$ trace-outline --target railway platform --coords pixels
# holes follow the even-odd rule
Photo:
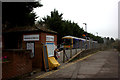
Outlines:
[[[119,68],[118,70],[118,63],[119,57],[118,59],[119,55],[118,57],[119,52],[115,49],[108,49],[110,50],[100,51],[99,51],[93,54],[91,54],[87,56],[73,62],[68,63],[63,65],[64,66],[59,67],[59,69],[44,73],[44,74],[37,75],[33,77],[30,78],[34,80],[41,79],[62,79],[60,80],[65,79],[84,79],[88,78],[92,79],[94,78],[98,79],[98,78],[102,79],[111,80],[118,80],[118,74],[119,76],[118,72]]]

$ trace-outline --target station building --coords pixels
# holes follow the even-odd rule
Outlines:
[[[2,44],[3,54],[2,52],[3,56],[6,52],[5,50],[9,51],[8,52],[7,51],[8,55],[10,50],[18,50],[16,51],[23,50],[31,50],[31,53],[29,54],[30,56],[30,58],[32,62],[32,68],[38,68],[42,70],[44,69],[43,58],[43,52],[42,52],[43,50],[42,49],[43,45],[47,45],[49,52],[48,54],[50,54],[47,56],[51,57],[49,56],[54,56],[54,51],[52,51],[56,48],[57,44],[57,32],[44,28],[46,27],[39,26],[35,26],[31,27],[32,26],[28,27],[16,27],[9,29],[4,29],[2,33],[3,33],[2,36]],[[17,58],[15,59],[17,60]],[[21,61],[19,60],[17,61]],[[20,59],[19,57],[18,60],[19,58]]]

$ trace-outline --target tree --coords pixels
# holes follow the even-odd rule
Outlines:
[[[99,42],[97,43],[103,43],[103,38],[102,38],[98,36],[94,36],[93,34],[85,32],[81,27],[80,29],[80,27],[77,23],[73,22],[72,22],[69,20],[61,20],[63,19],[62,16],[64,14],[60,13],[60,15],[57,10],[54,9],[54,11],[51,11],[51,15],[49,17],[47,14],[47,16],[43,18],[43,20],[40,19],[38,22],[38,24],[42,25],[40,24],[45,24],[48,26],[46,27],[57,32],[58,33],[58,37],[57,41],[58,39],[58,44],[62,43],[61,42],[62,37],[65,36],[69,35],[81,38],[81,37],[84,38],[82,35],[86,33],[87,35],[87,37],[89,37],[94,40],[97,41]]]
[[[56,9],[53,10],[55,11],[51,11],[51,15],[49,17],[47,14],[47,16],[42,19],[44,20],[39,20],[38,23],[41,24],[42,23],[47,25],[47,29],[48,28],[52,30],[57,32],[58,34],[58,40],[57,38],[59,44],[61,41],[61,39],[63,35],[63,33],[62,33],[64,29],[63,26],[64,21],[62,19],[62,14],[63,16],[62,12],[60,15]]]
[[[43,23],[47,24],[47,27],[53,30],[58,32],[60,30],[62,23],[62,14],[63,16],[62,12],[60,15],[56,9],[53,10],[55,11],[51,11],[51,16],[46,15],[48,16],[43,18]]]
[[[112,44],[114,42],[116,41],[112,38],[110,39]]]
[[[33,8],[40,7],[43,5],[38,2],[3,2],[2,5],[2,21],[3,27],[11,28],[14,27],[19,26],[34,25],[35,21],[36,17],[37,18],[35,13],[31,11],[33,11]]]

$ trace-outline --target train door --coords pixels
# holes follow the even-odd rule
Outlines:
[[[76,41],[77,40],[73,39],[73,48],[76,48]]]

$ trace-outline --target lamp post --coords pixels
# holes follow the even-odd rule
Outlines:
[[[85,30],[87,35],[87,23],[82,23],[85,25]],[[86,35],[86,40],[85,49],[87,49],[87,37]]]
[[[87,33],[87,23],[83,23],[85,26],[85,30]]]

